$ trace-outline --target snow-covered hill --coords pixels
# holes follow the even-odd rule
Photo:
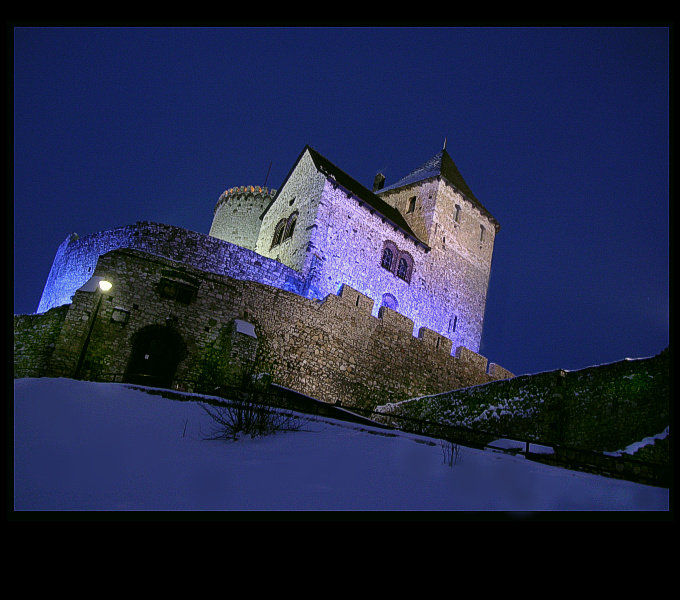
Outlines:
[[[270,511],[559,511],[668,511],[669,490],[544,465],[502,453],[461,447],[454,461],[439,440],[325,419],[307,421],[301,430],[255,439],[246,438],[233,442],[206,440],[213,422],[197,401],[172,400],[117,384],[82,382],[66,379],[16,379],[14,403],[14,507],[16,511],[159,510]]]

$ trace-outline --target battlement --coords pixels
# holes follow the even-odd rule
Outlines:
[[[230,188],[224,191],[220,196],[214,208],[214,214],[223,203],[236,200],[242,200],[251,197],[258,202],[264,199],[271,201],[275,196],[278,190],[260,186],[256,186],[250,185],[248,186],[239,186]]]
[[[272,202],[277,190],[251,185],[230,188],[222,193],[215,207],[209,235],[251,250],[255,250],[261,224],[261,215]]]
[[[452,348],[452,340],[449,339],[425,327],[421,327],[418,332],[418,338],[422,340],[424,344],[433,350],[445,352],[451,354]]]
[[[486,372],[488,362],[486,358],[462,346],[456,347],[455,357],[459,360],[474,366],[474,368]]]
[[[489,375],[493,379],[512,378],[514,374],[494,363],[489,363],[487,358],[463,346],[458,346],[452,355],[453,341],[427,327],[421,327],[414,337],[414,321],[385,305],[379,308],[377,317],[373,316],[374,303],[372,299],[346,284],[339,289],[338,295],[329,294],[319,304],[321,310],[329,320],[351,324],[361,328],[359,335],[367,338],[381,333],[389,335],[396,352],[415,342],[419,344],[420,352],[433,352],[449,354],[454,359],[465,364],[472,370]]]
[[[381,306],[378,313],[378,318],[380,321],[383,328],[390,331],[409,335],[413,338],[414,323],[412,320],[393,309],[386,306]]]
[[[59,247],[38,310],[69,304],[69,310],[55,355],[61,355],[55,364],[67,365],[92,310],[92,296],[81,288],[94,274],[115,278],[116,314],[108,314],[112,305],[104,305],[109,338],[91,337],[101,356],[88,367],[93,376],[102,377],[100,364],[106,364],[109,373],[124,373],[131,356],[141,356],[133,347],[138,331],[173,329],[156,346],[180,336],[187,360],[176,364],[175,380],[215,383],[217,374],[228,372],[230,356],[254,356],[259,368],[270,369],[282,385],[323,400],[373,405],[377,402],[478,384],[513,374],[476,353],[480,345],[493,241],[487,217],[460,204],[452,217],[451,198],[428,185],[439,177],[459,177],[449,155],[442,151],[400,183],[421,182],[430,193],[384,198],[371,192],[307,145],[278,190],[252,185],[229,187],[218,196],[209,235],[148,221],[83,237],[72,235]],[[247,351],[225,351],[233,336],[220,337],[235,319],[252,325],[255,334]],[[412,226],[432,234],[422,241]]]
[[[85,376],[98,380],[124,381],[141,332],[155,330],[171,332],[185,351],[173,379],[189,391],[207,391],[222,383],[220,373],[236,374],[235,361],[251,360],[256,371],[270,373],[275,383],[324,401],[367,408],[420,395],[448,391],[512,375],[505,370],[486,373],[487,359],[461,346],[452,357],[450,340],[424,327],[414,337],[412,320],[384,306],[375,317],[372,299],[347,285],[320,301],[265,284],[209,272],[137,249],[118,248],[99,256],[93,276],[108,278],[114,285],[98,312],[100,321],[89,340],[89,358],[85,363]],[[72,376],[95,304],[94,291],[77,291],[62,320],[58,334],[36,322],[25,336],[15,336],[17,368],[28,369],[36,335],[48,330],[55,341],[53,355],[41,357],[41,370],[26,376]],[[235,322],[246,325],[252,336],[232,336]],[[184,289],[190,281],[191,295],[174,296],[173,280]],[[39,320],[48,323],[49,315],[34,315]],[[222,362],[217,368],[216,357]]]
[[[357,308],[359,312],[370,315],[372,313],[374,305],[374,301],[369,297],[348,285],[344,284],[341,288],[337,297],[340,298],[345,305],[353,305]]]

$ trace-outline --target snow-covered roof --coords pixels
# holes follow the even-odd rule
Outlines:
[[[466,196],[484,214],[493,222],[498,231],[499,225],[495,219],[475,196],[463,177],[454,161],[444,148],[419,167],[412,171],[407,175],[394,183],[384,187],[377,192],[380,195],[387,191],[391,191],[432,178],[441,176]]]

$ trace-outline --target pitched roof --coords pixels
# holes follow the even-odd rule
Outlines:
[[[462,176],[455,163],[446,150],[444,148],[423,164],[398,181],[383,188],[380,192],[401,187],[433,177],[441,175],[471,199],[477,200]]]
[[[427,249],[430,248],[412,230],[400,212],[347,174],[310,146],[306,145],[286,179],[287,180],[304,153],[308,151],[318,171],[331,178],[353,195],[360,201],[364,202],[372,209]],[[286,181],[280,186],[279,191],[284,187]],[[269,209],[270,204],[265,211]]]
[[[440,176],[444,178],[461,192],[470,200],[489,218],[493,221],[497,229],[499,228],[498,224],[494,218],[475,196],[469,187],[452,158],[444,148],[426,162],[398,181],[381,189],[379,193],[399,188],[431,178]]]

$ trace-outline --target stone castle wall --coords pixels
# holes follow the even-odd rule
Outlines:
[[[81,377],[99,380],[124,381],[136,334],[151,325],[166,327],[180,335],[185,351],[173,379],[173,387],[206,393],[221,385],[232,385],[246,366],[245,356],[254,356],[256,372],[270,372],[275,383],[327,402],[367,408],[428,393],[435,393],[486,382],[512,374],[494,366],[487,371],[487,359],[461,347],[452,357],[450,340],[425,328],[413,337],[413,321],[385,307],[377,318],[372,314],[373,300],[348,286],[319,302],[269,285],[204,272],[189,266],[135,250],[119,249],[101,256],[94,273],[113,282],[113,290],[102,299],[96,321],[92,321],[98,292],[78,291],[68,308],[47,369],[34,375],[73,376],[87,332],[91,325],[92,333]],[[161,277],[192,283],[198,291],[189,305],[159,294]],[[239,332],[236,321],[250,323],[255,337]]]
[[[89,280],[101,255],[118,248],[133,248],[186,263],[206,271],[223,274],[242,279],[254,280],[289,290],[300,290],[304,285],[299,274],[285,265],[261,256],[250,250],[211,236],[181,228],[152,222],[139,222],[135,224],[80,237],[73,233],[59,246],[38,307],[37,312],[43,312],[54,307],[70,303],[74,292]]]
[[[309,256],[318,262],[309,267],[309,279],[320,297],[337,292],[342,284],[348,284],[371,298],[375,304],[374,316],[381,305],[394,305],[396,310],[413,321],[416,335],[420,327],[427,327],[452,340],[454,347],[462,346],[478,352],[481,340],[489,270],[483,270],[458,252],[452,243],[446,248],[426,249],[412,240],[379,215],[372,213],[369,206],[352,197],[343,188],[328,181],[324,190],[323,198],[312,239],[312,251]],[[408,281],[381,267],[381,259],[386,243],[390,243],[396,255],[406,254],[411,262]]]
[[[387,192],[386,199],[403,212],[408,221],[411,216],[403,206],[414,193],[418,197],[413,214],[427,213],[427,226],[432,230],[419,229],[434,245],[431,249],[416,242],[374,209],[328,175],[319,172],[309,154],[304,153],[263,218],[257,246],[258,253],[278,260],[300,272],[307,283],[302,295],[319,299],[338,292],[343,284],[349,285],[373,299],[375,316],[382,305],[393,308],[413,321],[416,336],[420,327],[427,327],[452,340],[454,346],[464,346],[475,351],[480,347],[495,232],[495,226],[476,207],[440,178],[399,191]],[[297,220],[294,234],[278,243],[273,243],[277,226],[294,216]],[[382,254],[387,245],[395,252],[392,271],[382,268]],[[397,276],[398,260],[403,257],[409,261],[408,277]],[[488,233],[484,240],[480,239],[480,223],[485,223]],[[455,222],[453,215],[456,202],[462,207]]]
[[[415,321],[419,318],[430,322],[432,311],[427,298],[421,297],[421,292],[426,293],[420,280],[427,258],[426,251],[372,211],[369,206],[358,201],[347,190],[331,181],[326,181],[312,238],[313,255],[317,262],[315,272],[311,280],[319,297],[337,293],[345,283],[371,298],[374,307],[373,314],[377,316],[378,310],[383,304],[383,297],[387,294],[391,295],[394,309]],[[381,267],[383,249],[388,241],[395,249],[395,262],[399,251],[407,252],[412,261],[412,276],[408,282],[396,276],[396,274]],[[415,323],[416,331],[422,323]]]
[[[34,315],[14,315],[14,378],[34,376],[46,372],[53,352],[60,335],[65,318],[69,308],[68,304],[63,306],[56,307],[42,314]]]
[[[90,330],[93,342],[83,368],[93,378],[123,377],[139,357],[135,353],[149,336],[173,329],[159,346],[177,344],[176,352],[182,355],[174,377],[178,384],[199,387],[233,379],[243,368],[244,356],[250,356],[255,338],[258,366],[274,373],[283,385],[330,402],[345,401],[368,405],[385,402],[384,395],[403,398],[438,390],[448,390],[512,375],[478,356],[494,236],[473,241],[471,223],[481,215],[465,210],[461,218],[450,223],[454,200],[463,203],[462,196],[440,178],[417,185],[418,202],[406,197],[393,197],[406,217],[414,210],[432,247],[424,245],[380,213],[373,205],[393,214],[358,184],[306,148],[287,177],[279,193],[255,185],[229,189],[219,197],[209,235],[157,223],[143,222],[82,237],[72,233],[59,247],[38,308],[40,314],[60,306],[69,306],[59,326],[51,325],[54,348],[47,371],[70,376],[74,372],[73,353]],[[112,279],[115,291],[101,298],[101,307],[92,300],[99,293],[79,289],[97,273]],[[234,322],[253,324],[257,334],[248,342]],[[385,247],[393,251],[394,261],[383,260]],[[234,347],[235,340],[250,344],[248,351]],[[32,338],[20,328],[16,342]],[[44,325],[24,329],[39,332]]]
[[[624,360],[573,371],[559,370],[521,376],[437,395],[411,399],[404,402],[378,407],[378,411],[386,415],[400,415],[414,419],[484,431],[494,436],[536,441],[598,451],[616,452],[636,441],[659,434],[669,425],[671,416],[670,395],[670,357],[667,349],[656,356],[644,359]]]
[[[439,177],[381,193],[380,197],[399,210],[409,224],[428,244],[430,248],[416,282],[426,289],[425,296],[436,309],[428,326],[451,338],[455,344],[478,350],[481,341],[485,308],[496,232],[496,226],[478,207],[444,179]],[[411,198],[416,198],[415,205],[410,212]]]
[[[316,220],[318,206],[325,179],[316,169],[309,154],[305,153],[292,171],[277,195],[276,199],[262,219],[256,251],[264,256],[275,259],[302,273],[307,261],[310,240]],[[293,235],[287,239],[282,239],[280,243],[272,246],[276,227],[293,216],[297,219]]]

